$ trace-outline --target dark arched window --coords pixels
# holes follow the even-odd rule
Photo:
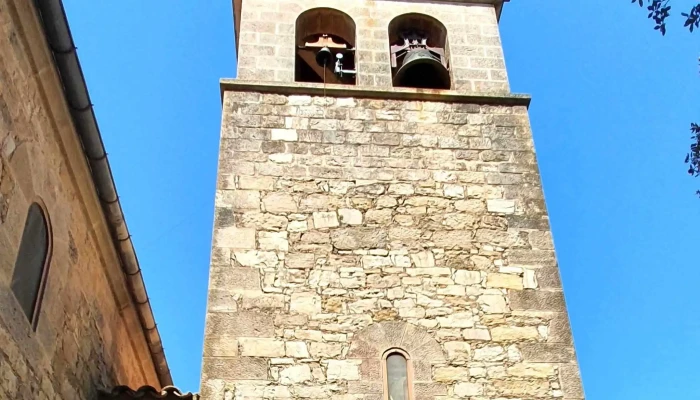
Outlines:
[[[385,400],[411,400],[412,385],[411,381],[411,368],[408,354],[401,350],[397,349],[393,349],[386,352],[383,358],[385,377]]]
[[[444,25],[436,19],[427,15],[412,13],[401,15],[393,19],[389,25],[389,31],[391,66],[393,86],[438,89],[450,89],[451,85],[447,48],[447,31]]]
[[[33,203],[29,208],[11,281],[11,289],[32,326],[32,329],[36,327],[51,253],[51,237],[50,226],[43,208],[37,203]]]
[[[355,64],[355,24],[350,16],[338,10],[327,8],[314,8],[304,12],[297,18],[295,30],[295,81],[337,84],[355,84],[356,79]]]

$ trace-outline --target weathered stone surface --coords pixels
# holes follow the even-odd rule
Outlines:
[[[484,388],[482,383],[478,383],[460,382],[455,385],[454,390],[455,395],[459,397],[465,397],[480,396],[484,394]]]
[[[297,211],[297,206],[296,202],[293,197],[289,194],[276,192],[272,192],[264,196],[262,200],[264,207],[267,212],[276,213],[293,213]]]
[[[462,337],[466,340],[472,340],[487,341],[491,340],[490,332],[486,329],[480,329],[476,328],[474,329],[466,329],[462,330]]]
[[[547,378],[551,376],[555,375],[555,369],[554,365],[549,364],[535,363],[525,363],[521,364],[517,364],[511,367],[507,368],[508,375],[518,377],[524,377]]]
[[[285,354],[287,357],[302,358],[306,358],[310,357],[309,351],[305,342],[293,342],[287,341],[289,342],[285,342]]]
[[[327,379],[331,381],[343,380],[347,381],[358,380],[360,379],[359,368],[359,362],[352,360],[330,360],[325,362],[327,366]]]
[[[331,228],[339,226],[338,217],[336,212],[314,212],[313,215],[314,226],[316,229]]]
[[[495,380],[492,384],[495,391],[509,397],[518,396],[544,397],[552,395],[549,383],[547,380],[514,381]]]
[[[467,368],[463,367],[439,367],[434,369],[433,376],[433,380],[437,382],[447,382],[464,381],[469,379],[469,373]]]
[[[460,285],[469,285],[480,284],[482,279],[481,277],[481,273],[477,271],[457,270],[459,271],[455,271],[453,279],[456,283]]]
[[[283,357],[285,354],[285,345],[283,341],[271,338],[239,338],[240,352],[241,356],[256,357]]]
[[[305,314],[311,316],[321,313],[321,297],[313,293],[301,292],[303,293],[296,293],[292,294],[291,299],[290,308],[290,312],[294,313]]]
[[[384,248],[387,244],[388,236],[386,232],[380,229],[366,228],[361,228],[344,228],[336,229],[331,232],[331,241],[335,247],[341,250],[351,250],[365,248]]]
[[[347,225],[361,225],[363,217],[361,211],[356,209],[339,209],[338,214],[340,217],[340,223]]]
[[[462,361],[469,361],[470,359],[471,348],[469,344],[465,342],[458,341],[454,342],[447,342],[443,344],[445,351],[446,349],[447,355],[449,360],[461,362]]]
[[[342,345],[338,343],[326,343],[312,342],[309,349],[310,353],[313,358],[331,358],[340,356],[342,349]]]
[[[300,365],[296,365],[292,366],[282,369],[279,373],[279,382],[284,385],[296,384],[311,381],[312,379],[311,369],[309,365],[304,364]]]
[[[529,290],[525,291],[513,291],[509,292],[509,296],[511,308],[515,310],[526,310],[549,311],[566,311],[565,301],[562,292],[538,291]]]
[[[573,348],[567,345],[553,344],[528,343],[520,345],[520,349],[522,353],[524,361],[529,362],[569,363],[570,362],[575,361],[575,357]]]
[[[228,380],[262,380],[267,379],[268,374],[267,361],[262,358],[245,357],[233,358],[220,358],[210,357],[204,359],[204,363],[202,371],[203,379],[216,377],[216,378]]]
[[[507,214],[513,214],[515,211],[515,202],[512,200],[495,199],[487,200],[487,208],[488,212]]]
[[[503,347],[499,346],[487,346],[473,350],[473,359],[476,361],[501,361],[505,359],[507,355]]]
[[[315,258],[314,254],[300,253],[291,253],[287,255],[285,261],[285,266],[290,269],[310,269],[314,267],[315,263]]]
[[[218,247],[237,249],[254,249],[256,245],[256,232],[254,229],[230,227],[222,228],[216,231],[214,237],[214,245]]]
[[[487,275],[486,284],[487,287],[512,289],[519,290],[523,290],[523,282],[522,277],[517,275],[497,273],[492,273]]]
[[[537,339],[539,335],[537,328],[532,326],[525,327],[505,326],[500,326],[490,329],[491,336],[494,341],[512,341],[532,339]]]
[[[297,95],[291,96],[234,91],[224,93],[224,119],[229,126],[222,148],[220,191],[259,192],[259,210],[251,193],[240,200],[248,210],[232,213],[224,196],[217,208],[215,233],[227,227],[255,230],[251,248],[216,247],[216,267],[250,268],[259,274],[237,282],[212,272],[216,310],[258,311],[275,317],[267,336],[246,336],[284,343],[284,355],[278,346],[247,349],[245,354],[268,354],[268,375],[258,383],[247,383],[240,396],[261,399],[275,398],[265,388],[281,384],[280,397],[350,400],[380,399],[383,394],[382,355],[390,348],[401,348],[411,355],[416,400],[531,398],[563,397],[561,364],[574,359],[564,349],[527,347],[535,345],[569,345],[571,341],[560,289],[555,258],[524,107],[455,103]],[[369,72],[376,57],[358,48],[358,58]],[[208,339],[231,357],[242,357],[218,341],[207,329]],[[478,28],[497,31],[495,14],[488,25],[481,14]],[[357,83],[365,85],[388,80],[364,74]],[[254,0],[247,18],[262,15]],[[285,41],[289,35],[272,31],[265,34]],[[491,64],[478,58],[474,62],[490,70]],[[376,12],[371,19],[383,22],[383,12]],[[243,78],[254,68],[241,65]],[[472,30],[469,17],[460,29]],[[257,176],[266,179],[258,184],[249,180]],[[246,284],[246,290],[227,288]],[[473,10],[491,7],[460,7]],[[361,26],[367,18],[356,19]],[[428,7],[448,7],[437,3]]]

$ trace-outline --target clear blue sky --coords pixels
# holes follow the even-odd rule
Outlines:
[[[699,397],[700,387],[696,364],[700,357],[699,267],[697,230],[700,225],[700,200],[693,194],[700,181],[686,176],[683,158],[689,144],[689,122],[699,120],[697,96],[700,91],[697,57],[700,53],[700,31],[693,36],[673,23],[665,39],[652,29],[644,11],[624,0],[610,1],[515,0],[506,6],[500,27],[513,91],[533,94],[530,116],[587,398],[591,400],[650,400]],[[140,0],[102,1],[64,0],[118,188],[145,277],[175,383],[183,389],[198,391],[216,172],[220,116],[219,77],[234,77],[235,63],[231,4],[229,0],[204,1]],[[692,3],[686,0],[674,0],[680,6]]]

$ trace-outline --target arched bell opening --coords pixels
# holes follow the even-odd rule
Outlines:
[[[354,85],[356,80],[355,57],[356,26],[351,17],[341,11],[329,8],[314,8],[304,12],[297,18],[295,34],[296,39],[295,60],[295,81],[336,84],[349,84]]]
[[[405,87],[439,89],[451,89],[451,81],[447,51],[447,31],[444,25],[436,19],[427,15],[412,13],[398,16],[391,21],[389,25],[390,55],[393,87]]]

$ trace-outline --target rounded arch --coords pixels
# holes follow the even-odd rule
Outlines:
[[[303,12],[297,17],[295,27],[295,82],[306,82],[340,84],[355,84],[355,61],[356,25],[354,21],[348,14],[333,8],[322,7],[309,9]]]
[[[425,34],[428,39],[427,45],[431,47],[436,47],[445,48],[447,43],[447,30],[444,24],[436,18],[425,14],[417,13],[408,13],[399,15],[392,19],[389,24],[389,39],[391,45],[401,44],[402,40],[400,33],[406,31],[410,30]]]
[[[15,262],[11,284],[11,289],[30,323],[33,331],[37,326],[51,260],[53,248],[53,239],[51,223],[46,206],[42,199],[36,198],[29,206]]]
[[[388,27],[392,80],[394,86],[433,89],[450,89],[452,80],[449,68],[448,39],[448,33],[444,24],[434,17],[418,13],[406,13],[398,16],[391,20]]]
[[[406,353],[408,359],[413,359],[427,361],[433,364],[438,364],[446,362],[442,347],[426,328],[399,321],[386,321],[370,325],[354,334],[347,357],[358,359],[382,359],[392,351]]]
[[[306,41],[323,34],[327,34],[335,39],[340,39],[354,49],[356,42],[356,25],[354,20],[347,14],[337,9],[324,7],[310,9],[303,12],[296,18],[295,33],[296,46],[303,46]]]

